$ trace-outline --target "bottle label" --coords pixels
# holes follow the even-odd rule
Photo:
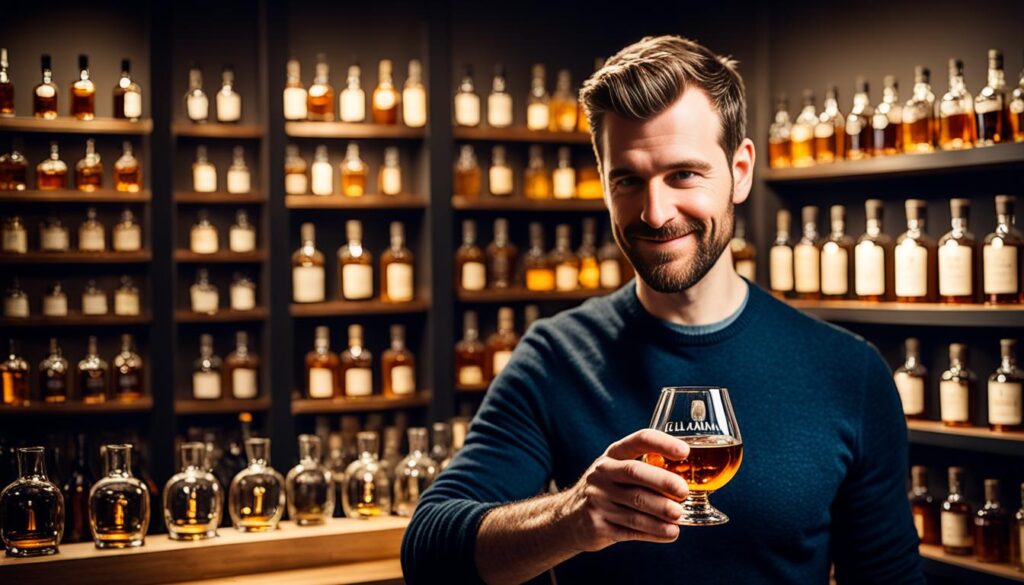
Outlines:
[[[485,265],[479,262],[467,262],[462,265],[461,286],[463,290],[472,291],[479,291],[484,289],[486,284]]]
[[[492,359],[492,366],[493,374],[496,378],[500,372],[506,367],[512,356],[512,350],[502,350],[494,352]]]
[[[218,122],[237,122],[241,116],[241,107],[242,107],[240,94],[234,92],[226,94],[222,92],[218,92],[216,97],[217,115]]]
[[[201,96],[191,96],[187,98],[187,114],[190,120],[197,121],[203,121],[208,119],[209,101],[207,97],[205,95]]]
[[[138,376],[133,373],[127,373],[118,375],[117,383],[118,389],[122,393],[137,391],[141,392],[141,388],[139,386],[140,381],[139,381]]]
[[[125,118],[132,119],[137,119],[142,117],[142,98],[141,93],[133,91],[129,91],[124,94],[124,99],[123,114]]]
[[[1016,99],[1010,103],[1010,109],[1011,113],[1015,114],[1019,114],[1024,113],[1024,100]],[[1018,125],[1018,134],[1021,130]],[[1021,529],[1024,530],[1024,528]],[[1021,541],[1024,542],[1024,540]]]
[[[412,301],[414,292],[413,279],[413,269],[412,265],[403,263],[393,263],[388,265],[386,269],[387,291],[387,297],[392,301],[405,302]]]
[[[191,307],[193,312],[211,314],[216,313],[219,307],[219,296],[216,290],[193,290],[191,294]]]
[[[243,311],[254,309],[256,305],[255,298],[255,291],[253,287],[242,285],[233,285],[230,290],[230,301],[232,310]]]
[[[621,267],[619,261],[615,259],[607,259],[600,262],[600,287],[606,289],[614,289],[621,286]]]
[[[907,415],[921,415],[924,411],[925,384],[923,379],[919,377],[910,375],[906,372],[897,372],[894,376],[894,381],[899,393],[904,413]]]
[[[370,368],[358,367],[347,369],[345,375],[345,396],[368,396],[372,394],[372,371]]]
[[[988,386],[988,403],[989,423],[994,424],[1015,426],[1022,424],[1022,385],[1018,382],[1003,382],[989,381]]]
[[[237,228],[232,228],[229,232],[229,249],[233,252],[241,253],[254,251],[256,246],[256,237],[255,230],[251,229]]]
[[[557,168],[553,174],[553,196],[557,199],[572,199],[575,195],[575,171],[571,168]]]
[[[992,99],[977,99],[974,104],[975,112],[979,114],[994,112],[999,111],[1003,108],[1004,100],[998,98],[1003,97],[1005,100],[1005,96],[998,94]]]
[[[346,89],[341,92],[340,100],[341,118],[342,122],[362,122],[365,118],[365,93],[361,90],[354,90]]]
[[[312,193],[315,195],[327,196],[332,195],[334,191],[333,187],[334,169],[328,162],[314,162],[311,168],[312,184]]]
[[[424,89],[417,87],[404,90],[402,99],[403,109],[403,119],[406,126],[413,128],[420,128],[426,125],[427,112],[426,99],[426,94]]]
[[[60,228],[46,228],[42,230],[41,239],[41,246],[44,251],[66,251],[69,247],[69,239],[67,230]]]
[[[829,295],[845,295],[848,291],[848,251],[834,242],[827,242],[823,247],[821,255],[821,293]]]
[[[940,410],[941,420],[947,422],[969,422],[969,397],[968,386],[966,383],[955,381],[942,381],[940,384]]]
[[[37,86],[35,90],[35,95],[41,98],[53,98],[56,94],[56,90],[55,86],[49,84],[41,85]]]
[[[299,303],[322,302],[325,298],[325,272],[324,267],[320,266],[293,267],[293,276],[292,280],[293,292],[293,300]]]
[[[197,164],[193,170],[193,188],[195,192],[215,192],[217,188],[217,183],[216,170],[214,166],[210,164]]]
[[[466,93],[460,93],[455,96],[455,120],[457,125],[462,126],[475,126],[479,125],[480,119],[480,100],[478,95]]]
[[[258,392],[257,377],[257,370],[250,368],[237,368],[232,371],[232,394],[235,399],[251,399],[255,398]]]
[[[459,384],[465,386],[478,385],[483,383],[483,375],[482,370],[479,366],[473,365],[471,366],[463,366],[459,368],[458,377]]]
[[[858,296],[880,296],[885,294],[885,267],[884,248],[870,241],[864,241],[857,245],[855,251],[855,291]]]
[[[796,292],[801,293],[811,293],[819,291],[820,279],[819,271],[820,273],[819,251],[815,246],[807,244],[799,244],[794,247],[795,271],[795,284]]]
[[[973,537],[969,529],[967,515],[962,513],[943,511],[941,514],[941,542],[943,546],[960,547],[968,547],[973,546]]]
[[[99,293],[95,294],[83,294],[82,299],[82,309],[84,314],[89,315],[106,315],[108,310],[107,296],[103,293]]]
[[[831,123],[818,123],[814,128],[814,137],[824,139],[830,138],[834,135],[835,131],[835,126]]]
[[[513,173],[511,168],[507,166],[491,166],[488,173],[489,183],[489,188],[492,195],[497,195],[502,196],[511,194],[513,190]]]
[[[414,368],[408,365],[400,365],[391,368],[391,389],[394,394],[403,395],[407,395],[411,394],[415,391]]]
[[[924,537],[924,517],[923,513],[918,511],[913,511],[913,518],[915,527],[919,540],[923,541]]]
[[[28,300],[26,296],[18,296],[20,297],[6,298],[4,304],[4,316],[7,318],[24,318],[28,317],[30,313]]]
[[[793,257],[793,250],[789,246],[781,245],[776,245],[771,248],[769,257],[770,265],[770,286],[773,291],[788,292],[794,290]]]
[[[973,294],[973,264],[972,259],[973,251],[970,247],[959,245],[942,245],[938,251],[939,294],[945,296],[968,296]]]
[[[334,396],[334,375],[333,371],[327,368],[311,368],[309,371],[309,396],[316,399],[331,398]]]
[[[196,399],[217,399],[221,398],[221,377],[215,372],[195,372],[193,375],[193,397]]]
[[[402,191],[401,169],[394,167],[386,167],[381,169],[380,178],[380,188],[382,193],[386,195],[399,195]]]
[[[105,235],[102,227],[90,227],[79,230],[79,248],[81,251],[100,252],[105,250]]]
[[[923,297],[927,295],[928,286],[927,277],[928,252],[926,248],[906,239],[906,242],[896,247],[895,254],[895,291],[897,296],[904,297]]]
[[[46,316],[59,317],[67,315],[67,297],[64,295],[46,295],[43,300],[43,314]]]
[[[569,291],[576,290],[578,285],[579,271],[577,267],[566,265],[559,265],[555,271],[555,288],[560,291]]]
[[[533,291],[550,291],[555,289],[556,285],[556,279],[554,271],[546,268],[531,268],[526,271],[526,289]]]
[[[746,259],[744,260],[740,260],[735,263],[735,271],[741,276],[752,282],[756,281],[755,276],[756,265],[753,260]]]
[[[373,97],[374,105],[377,110],[388,110],[395,107],[396,97],[397,97],[396,92],[387,90],[375,91]]]
[[[306,90],[300,87],[286,87],[283,92],[283,111],[285,119],[290,121],[301,120],[305,120],[307,116],[307,94]]]
[[[342,291],[344,299],[349,300],[363,300],[372,298],[373,294],[373,271],[372,266],[359,264],[349,264],[342,267]]]
[[[542,103],[530,103],[527,109],[527,127],[531,130],[547,130],[550,122],[550,113],[548,104]]]
[[[251,176],[248,170],[228,170],[227,177],[227,191],[234,194],[249,193],[251,189]]]
[[[582,288],[591,290],[599,288],[600,284],[600,270],[596,258],[590,257],[585,257],[581,259],[581,267],[579,275],[579,283]]]
[[[293,172],[285,174],[285,193],[291,195],[305,195],[308,187],[308,179],[305,173],[297,173]],[[327,165],[327,170],[330,171],[330,165]],[[331,188],[328,188],[328,195]]]
[[[214,227],[210,226],[208,227],[194,227],[190,233],[190,247],[192,252],[199,254],[212,254],[217,252],[219,248],[217,233]]]
[[[3,251],[13,253],[27,253],[27,233],[24,229],[12,230],[3,230]]]
[[[130,251],[137,251],[141,249],[141,229],[137,226],[129,228],[123,228],[119,229],[115,228],[113,235],[113,247],[115,251],[127,252]]]
[[[504,93],[499,94],[490,94],[488,97],[488,123],[491,127],[502,128],[511,126],[513,117],[512,108],[512,100],[511,95]]]
[[[1018,294],[1018,250],[1017,246],[1003,245],[995,246],[990,244],[984,246],[983,254],[984,290],[985,294]]]
[[[135,316],[140,314],[140,300],[138,294],[122,292],[115,292],[115,303],[114,311],[116,315],[131,316]]]

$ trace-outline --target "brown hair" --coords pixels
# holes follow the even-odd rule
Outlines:
[[[746,121],[746,95],[743,81],[736,69],[737,62],[726,56],[719,56],[696,42],[677,36],[646,37],[622,49],[608,60],[603,67],[586,80],[580,92],[580,99],[590,124],[592,141],[599,164],[601,160],[600,139],[604,114],[610,111],[629,119],[646,120],[667,109],[690,87],[698,88],[707,94],[719,115],[721,131],[719,142],[731,166],[734,153],[745,137]]]

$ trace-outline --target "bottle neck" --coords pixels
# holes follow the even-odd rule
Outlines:
[[[874,237],[880,235],[881,231],[881,222],[879,219],[869,218],[867,221],[867,225],[866,230],[869,235]]]
[[[998,68],[990,68],[988,71],[988,85],[994,89],[1001,89],[1005,87],[1005,75],[1003,70]]]
[[[997,214],[997,228],[1005,228],[1005,231],[1010,231],[1008,230],[1014,226],[1015,220],[1014,215],[1010,214]]]
[[[951,227],[953,232],[959,234],[967,231],[968,227],[968,222],[967,218],[961,217],[953,217],[951,220]]]
[[[918,234],[924,230],[925,224],[924,219],[908,219],[907,223],[908,231],[914,234]]]
[[[46,478],[45,461],[45,452],[43,447],[31,447],[18,450],[18,456],[19,476],[23,478]]]
[[[125,477],[131,477],[131,449],[129,445],[108,445],[106,448],[106,465],[107,475]]]

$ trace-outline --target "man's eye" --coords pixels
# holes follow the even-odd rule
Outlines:
[[[670,175],[669,179],[675,181],[684,181],[692,178],[696,176],[694,172],[688,171],[676,171]]]
[[[622,177],[616,181],[615,186],[618,187],[629,187],[638,185],[641,181],[636,177]]]

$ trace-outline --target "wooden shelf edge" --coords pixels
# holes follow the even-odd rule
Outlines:
[[[922,420],[907,420],[908,439],[913,444],[934,446],[974,452],[981,452],[1020,457],[1024,457],[1024,432],[1018,431],[997,433],[982,427],[946,427],[940,421]]]
[[[229,139],[234,138],[243,139],[262,138],[265,134],[265,130],[262,124],[245,124],[210,122],[202,123],[195,123],[184,121],[172,122],[171,132],[174,137],[182,137],[222,138]]]
[[[577,132],[559,132],[530,130],[524,127],[495,128],[485,127],[464,127],[454,126],[452,130],[453,138],[457,140],[471,140],[509,142],[526,142],[572,144],[591,144],[591,137],[589,133]]]
[[[984,563],[976,560],[972,557],[966,556],[949,555],[944,552],[941,546],[921,544],[919,550],[921,557],[928,560],[954,566],[971,571],[996,576],[1010,580],[1024,583],[1024,573],[1007,563]]]
[[[426,135],[426,128],[410,128],[403,125],[391,125],[368,123],[294,121],[285,123],[285,132],[287,136],[297,138],[380,139],[423,139]]]
[[[422,390],[409,397],[387,398],[378,395],[364,398],[354,398],[316,399],[296,398],[292,400],[291,411],[293,415],[356,412],[368,412],[384,410],[397,410],[411,408],[421,408],[429,406],[431,401],[431,393],[426,390]]]
[[[174,261],[181,263],[197,264],[210,263],[260,263],[265,261],[268,256],[267,252],[262,250],[255,252],[239,253],[235,253],[227,251],[222,251],[211,254],[201,254],[186,250],[179,249],[174,251]]]
[[[23,254],[0,253],[0,265],[5,264],[124,264],[149,263],[152,259],[152,255],[150,251],[132,252],[101,252],[95,253],[71,251],[67,252],[42,252],[34,251]]]
[[[501,197],[486,195],[476,198],[472,198],[461,195],[453,195],[451,200],[453,208],[457,210],[490,211],[585,212],[603,212],[607,210],[604,199],[530,199],[520,196]]]
[[[262,412],[270,409],[270,398],[265,396],[254,399],[241,399],[225,398],[214,400],[184,399],[174,399],[174,413],[181,415],[210,414],[225,414],[245,412]]]
[[[110,118],[98,118],[88,121],[77,120],[71,117],[63,116],[53,120],[46,120],[39,118],[21,116],[9,118],[0,118],[0,131],[13,131],[43,133],[103,134],[147,135],[152,133],[153,125],[152,119],[144,119],[133,121]]]
[[[53,327],[102,326],[132,326],[147,325],[152,322],[152,317],[147,314],[136,316],[98,315],[69,314],[65,317],[50,317],[38,315],[25,318],[8,318],[0,319],[0,327]]]
[[[223,309],[214,314],[198,313],[188,310],[175,310],[175,321],[179,323],[225,323],[238,322],[257,321],[266,319],[268,313],[265,307],[258,307],[255,309],[242,311],[238,311],[230,309]]]
[[[221,192],[206,193],[186,191],[175,191],[173,197],[175,202],[179,203],[200,204],[255,204],[264,203],[268,200],[266,194],[261,190],[257,190],[252,192],[243,194],[236,194]]]
[[[0,405],[0,415],[69,415],[133,413],[146,412],[152,410],[153,404],[152,398],[147,396],[133,402],[108,401],[100,404],[87,404],[77,401],[56,404],[34,401],[27,405],[22,406],[6,405]]]
[[[84,204],[97,203],[142,203],[151,201],[152,195],[150,190],[144,189],[137,192],[123,192],[110,189],[103,189],[97,191],[89,192],[73,190],[48,190],[0,191],[0,202],[49,204],[54,203],[80,203]]]
[[[831,321],[902,325],[915,325],[997,327],[1024,327],[1024,305],[985,305],[981,304],[963,305],[932,303],[869,302],[854,300],[805,300],[781,299],[794,307],[823,319]]]
[[[380,195],[366,195],[358,197],[347,197],[340,195],[321,196],[315,195],[286,195],[285,200],[285,207],[291,209],[349,209],[353,210],[372,209],[426,209],[429,204],[425,197],[414,195],[398,195],[394,196]]]
[[[489,383],[482,383],[484,384],[468,385],[456,384],[454,387],[456,393],[467,394],[481,394],[486,392],[489,387]]]
[[[614,289],[580,289],[572,291],[530,291],[523,288],[513,288],[511,289],[489,289],[482,291],[458,291],[457,296],[459,301],[465,303],[533,302],[582,301],[614,292]]]
[[[379,300],[363,301],[343,301],[335,300],[318,303],[291,303],[289,314],[294,317],[320,317],[370,315],[411,314],[429,311],[430,303],[427,299],[416,299],[410,302],[398,303],[387,303]]]

